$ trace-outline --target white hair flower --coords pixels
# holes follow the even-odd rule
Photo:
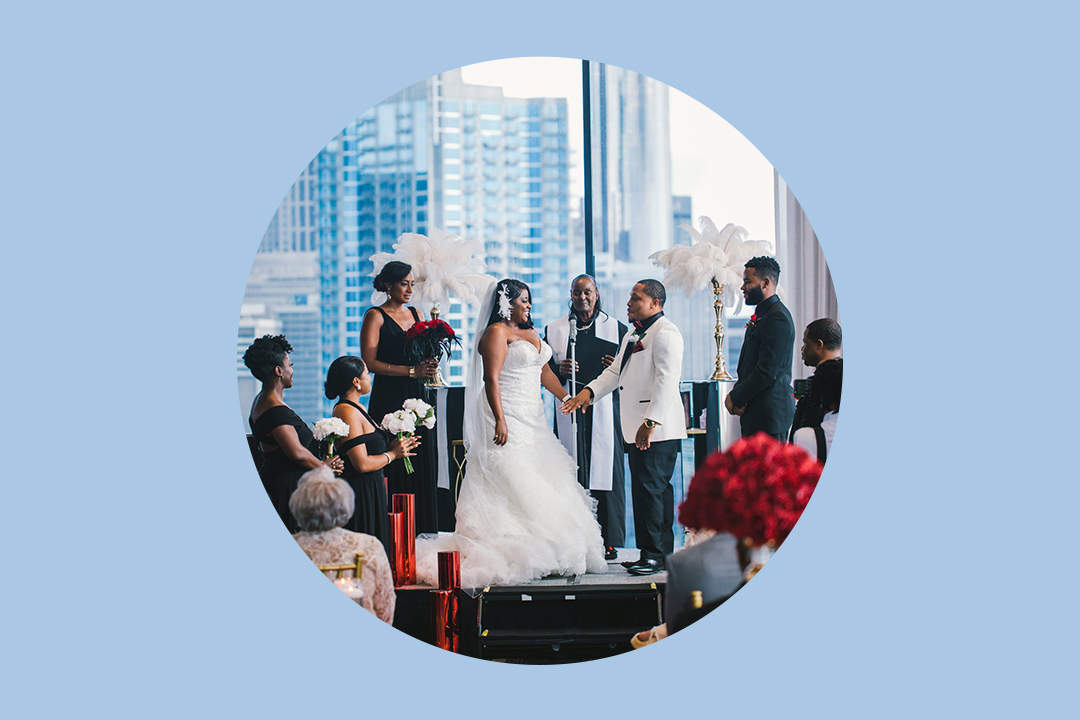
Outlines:
[[[500,285],[498,292],[498,298],[499,308],[498,312],[499,316],[508,321],[511,319],[512,315],[511,306],[508,292],[505,285]]]

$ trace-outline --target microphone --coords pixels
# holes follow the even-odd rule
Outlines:
[[[576,314],[571,314],[569,318],[569,341],[572,343],[576,343],[577,327],[577,323]]]

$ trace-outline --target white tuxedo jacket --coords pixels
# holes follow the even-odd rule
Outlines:
[[[661,317],[649,328],[641,339],[644,350],[635,353],[620,373],[620,366],[627,346],[637,342],[638,338],[631,332],[627,333],[614,362],[595,380],[587,385],[593,392],[593,403],[617,388],[621,391],[621,421],[625,442],[632,443],[643,420],[648,418],[661,424],[653,430],[650,440],[656,442],[687,437],[684,411],[679,390],[683,353],[683,340],[677,327],[666,317]]]

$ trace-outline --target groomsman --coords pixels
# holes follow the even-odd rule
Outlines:
[[[780,271],[779,265],[773,257],[761,256],[750,259],[745,265],[742,291],[746,302],[756,310],[748,324],[737,368],[738,379],[725,400],[727,411],[741,417],[741,435],[746,438],[762,431],[784,443],[794,415],[794,402],[791,385],[795,329],[791,314],[776,295]]]
[[[815,372],[810,379],[810,393],[797,402],[794,417],[789,436],[789,442],[793,442],[795,432],[802,427],[812,427],[820,424],[825,411],[820,405],[819,399],[814,392],[814,380],[818,375],[818,370],[822,370],[823,374],[830,369],[829,363],[836,363],[842,366],[842,328],[836,321],[829,318],[823,318],[811,322],[804,330],[801,353],[804,365],[815,368]]]
[[[635,329],[626,334],[618,352],[617,359],[579,393],[561,406],[562,412],[568,413],[592,404],[617,389],[621,391],[620,420],[629,458],[635,531],[640,557],[636,562],[623,563],[633,575],[648,575],[665,570],[665,557],[674,551],[674,495],[671,479],[682,439],[687,438],[685,418],[679,390],[683,352],[683,339],[678,329],[663,313],[667,292],[659,281],[648,278],[633,285],[626,312]]]

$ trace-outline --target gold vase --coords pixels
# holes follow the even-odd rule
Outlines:
[[[716,346],[716,354],[714,370],[709,379],[713,381],[730,381],[735,379],[727,372],[722,350],[724,335],[722,316],[724,306],[722,298],[723,286],[714,278],[711,282],[713,287],[714,295],[714,300],[713,304],[716,322],[714,333],[714,339]]]
[[[443,378],[441,374],[441,370],[437,365],[435,377],[429,378],[423,378],[426,387],[431,388],[437,388],[448,387],[448,385]],[[430,309],[430,316],[431,320],[435,320],[439,319],[440,311],[437,304]]]

